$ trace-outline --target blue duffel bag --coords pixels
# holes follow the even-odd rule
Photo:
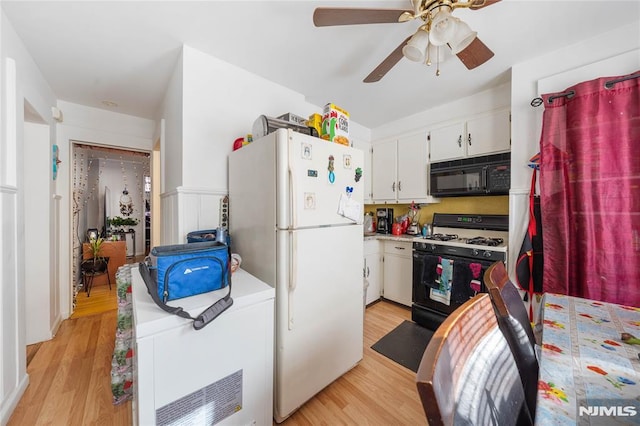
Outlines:
[[[140,263],[140,271],[148,290],[156,304],[166,311],[194,321],[194,329],[201,329],[234,303],[231,297],[231,273],[229,265],[230,256],[228,246],[218,241],[194,243],[154,247],[151,252],[152,259]],[[198,316],[194,318],[181,308],[167,305],[169,301],[222,289],[228,286],[229,290],[225,297],[217,301]]]

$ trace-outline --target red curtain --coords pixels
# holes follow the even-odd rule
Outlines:
[[[541,140],[540,188],[544,263],[543,287],[545,291],[640,307],[640,78],[628,76],[601,78],[577,84],[560,93],[543,95],[545,107]],[[604,84],[623,79],[607,88]],[[573,96],[562,96],[573,91]]]

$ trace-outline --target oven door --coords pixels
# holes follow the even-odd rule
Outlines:
[[[440,168],[438,164],[432,164],[430,176],[431,188],[431,195],[438,197],[447,196],[474,195],[486,193],[486,167],[482,166],[472,166],[446,167]]]
[[[446,316],[452,312],[476,294],[477,288],[482,292],[486,292],[483,280],[484,273],[493,261],[479,260],[456,256],[443,256],[417,251],[413,252],[413,279],[412,300],[413,304]],[[441,292],[431,290],[440,288],[440,283],[442,275],[442,258],[452,261],[451,285],[449,291]],[[442,293],[448,293],[449,303],[443,302]]]

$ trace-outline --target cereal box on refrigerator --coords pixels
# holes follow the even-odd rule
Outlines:
[[[349,113],[341,108],[329,102],[324,108],[322,120],[322,127],[321,138],[344,145],[349,146]]]

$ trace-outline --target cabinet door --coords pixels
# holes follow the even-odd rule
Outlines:
[[[365,142],[357,140],[353,140],[353,147],[359,149],[363,151],[364,161],[363,174],[361,180],[364,189],[363,194],[364,198],[363,202],[366,204],[372,204],[372,178],[373,174],[372,167],[372,160],[371,145],[369,142]]]
[[[365,271],[364,269],[365,279],[369,282],[369,287],[367,288],[366,303],[367,305],[379,299],[381,294],[381,273],[380,275],[381,258],[380,253],[365,255]]]
[[[467,121],[466,138],[465,142],[467,146],[467,155],[471,156],[482,155],[510,150],[510,114],[509,110],[502,110],[489,115],[477,118]]]
[[[383,294],[385,298],[407,306],[411,306],[412,298],[412,244],[393,241],[386,241],[384,245],[384,250],[383,285],[384,289]]]
[[[464,122],[459,122],[448,126],[436,129],[430,131],[430,162],[434,162],[463,157],[465,154],[465,148],[464,139],[466,134]]]
[[[396,140],[392,140],[373,145],[372,160],[372,168],[375,172],[372,177],[372,183],[373,199],[376,201],[395,201],[397,188],[396,177],[397,154],[396,149],[397,144]]]
[[[397,187],[397,199],[400,201],[409,201],[423,199],[427,197],[427,141],[425,132],[398,139],[397,149],[398,155],[397,174],[398,178]]]

